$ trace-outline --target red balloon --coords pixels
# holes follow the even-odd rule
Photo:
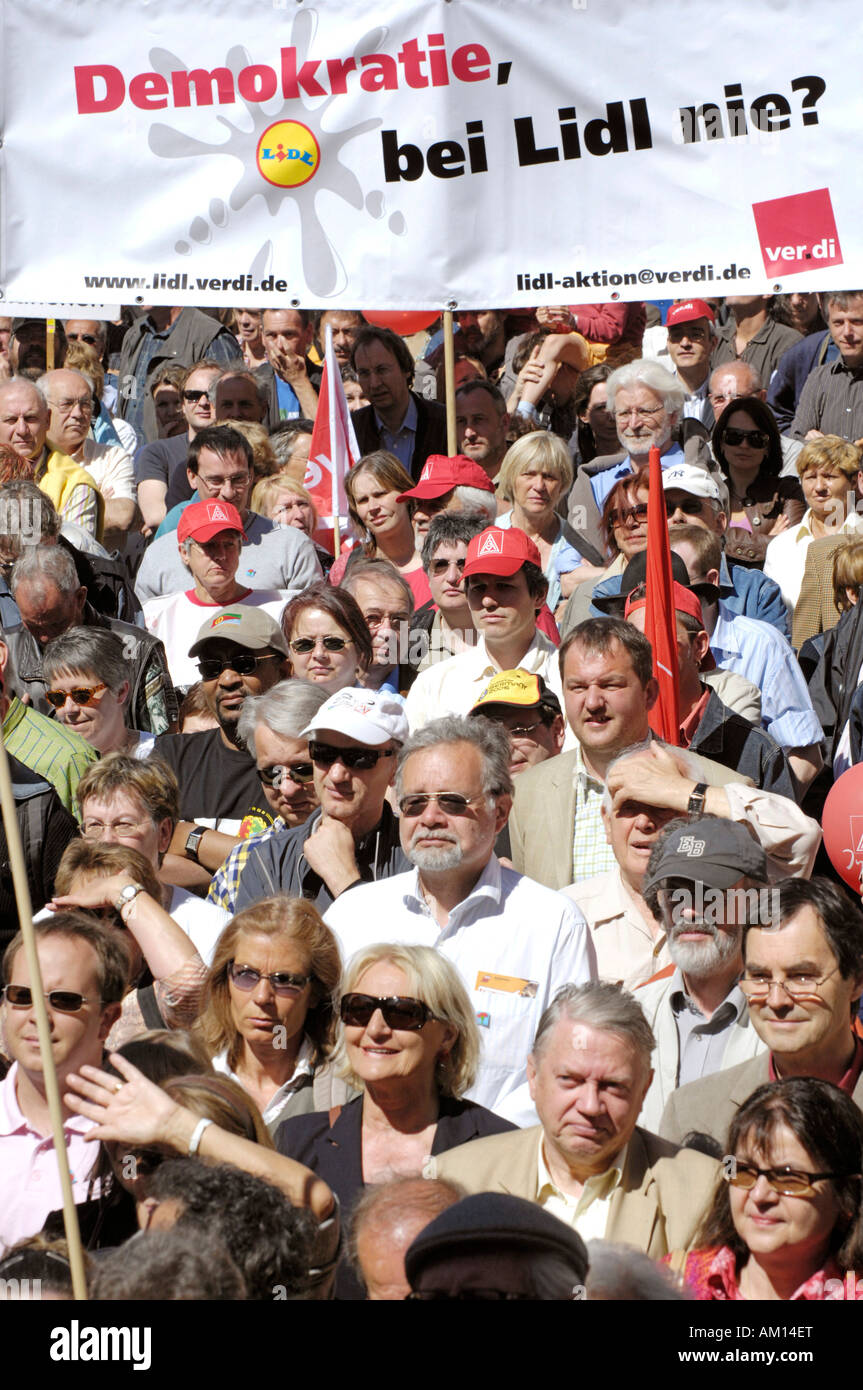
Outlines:
[[[431,326],[440,316],[439,311],[363,311],[365,319],[373,325],[391,329],[400,335],[409,336]]]
[[[863,762],[849,768],[837,780],[825,800],[822,821],[824,846],[836,871],[855,894],[860,894],[860,879],[863,868]]]

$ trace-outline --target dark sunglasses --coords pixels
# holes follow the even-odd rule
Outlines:
[[[758,430],[745,430],[737,428],[726,428],[724,442],[732,446],[737,446],[746,443],[757,449],[767,448],[770,442],[770,436],[765,432]]]
[[[443,793],[420,793],[403,795],[398,804],[400,813],[407,817],[414,817],[422,814],[430,802],[434,801],[445,814],[456,816],[462,816],[467,814],[472,803],[485,799],[485,793],[468,798],[460,793]]]
[[[67,341],[77,341],[82,342],[91,346],[95,346],[99,340],[94,335],[85,333],[73,333],[71,334],[67,332]]]
[[[200,390],[184,390],[182,394],[185,401],[192,403],[197,403],[203,397],[208,397],[209,392],[205,389]]]
[[[309,761],[290,765],[275,765],[258,769],[258,776],[265,786],[274,787],[287,778],[299,784],[305,784],[311,782],[314,772],[313,764]]]
[[[313,977],[310,975],[299,975],[285,971],[275,972],[265,975],[251,967],[236,964],[233,960],[228,967],[229,977],[238,989],[249,992],[255,989],[263,977],[267,979],[276,995],[282,997],[293,997],[298,996]]]
[[[309,745],[309,755],[314,763],[328,768],[338,761],[351,770],[369,770],[375,767],[380,758],[392,758],[395,754],[395,750],[375,750],[360,748],[342,748],[310,740]]]
[[[75,991],[53,990],[44,994],[52,1008],[59,1012],[68,1013],[77,1013],[82,1009],[85,1003],[102,1001],[89,999]],[[3,995],[7,1003],[15,1007],[30,1007],[33,1002],[32,990],[28,986],[8,984],[3,988]]]
[[[366,1027],[376,1011],[380,1010],[388,1027],[395,1030],[408,1031],[420,1031],[428,1021],[437,1019],[431,1009],[424,1003],[416,999],[398,996],[382,998],[360,993],[350,993],[342,997],[339,1008],[341,1020],[348,1025]]]
[[[611,510],[609,521],[612,527],[628,523],[633,520],[642,521],[648,517],[648,503],[638,503],[628,508]]]
[[[350,639],[332,635],[320,639],[308,637],[291,640],[288,645],[294,654],[309,654],[314,650],[319,639],[327,652],[341,652],[351,643]]]
[[[99,703],[94,699],[99,693],[104,691],[108,688],[103,682],[93,687],[79,687],[68,692],[53,690],[45,690],[45,699],[54,709],[59,709],[64,706],[68,698],[72,698],[73,702],[79,706],[87,706],[94,703]]]
[[[258,663],[266,660],[279,659],[278,654],[272,653],[260,656],[256,656],[250,653],[244,653],[225,658],[203,658],[198,660],[197,664],[202,680],[207,681],[217,679],[224,670],[232,670],[240,675],[249,675],[254,672]]]
[[[671,502],[666,496],[665,503],[667,515],[671,515],[678,510],[682,511],[685,515],[700,515],[704,507],[704,500],[693,496],[687,496],[675,502]]]

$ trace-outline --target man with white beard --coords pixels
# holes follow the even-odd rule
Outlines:
[[[672,964],[634,992],[657,1038],[653,1080],[642,1107],[639,1124],[656,1133],[669,1094],[678,1086],[734,1066],[757,1055],[765,1047],[751,1025],[746,998],[738,983],[743,970],[742,941],[744,925],[770,923],[776,916],[775,891],[769,887],[766,854],[747,827],[709,814],[685,821],[678,819],[667,825],[651,850],[642,891],[647,906],[664,926]]]
[[[330,906],[324,918],[339,938],[344,960],[369,945],[383,941],[429,945],[449,957],[461,975],[479,1022],[482,1050],[478,1080],[467,1096],[520,1125],[537,1123],[527,1084],[526,1061],[541,1014],[562,984],[585,982],[595,976],[595,958],[583,917],[571,900],[502,865],[493,852],[495,840],[507,819],[512,802],[509,737],[506,730],[486,719],[449,716],[428,724],[403,744],[395,778],[402,847],[414,870],[350,889]]]

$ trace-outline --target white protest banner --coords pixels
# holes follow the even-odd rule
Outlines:
[[[728,7],[659,0],[648,6],[617,0],[458,0],[446,4],[383,0],[371,7],[349,0],[207,0],[206,6],[167,0],[6,0],[3,11],[4,189],[0,290],[16,300],[110,298],[136,303],[440,308],[632,299],[739,290],[838,288],[862,282],[857,181],[849,144],[859,125],[859,76],[852,55],[860,51],[863,9],[851,0]]]

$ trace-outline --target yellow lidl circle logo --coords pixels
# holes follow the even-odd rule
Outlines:
[[[320,149],[315,136],[307,126],[294,120],[283,120],[275,123],[265,130],[258,143],[256,154],[257,165],[263,177],[272,184],[281,187],[297,187],[309,181],[318,170],[320,159]]]

